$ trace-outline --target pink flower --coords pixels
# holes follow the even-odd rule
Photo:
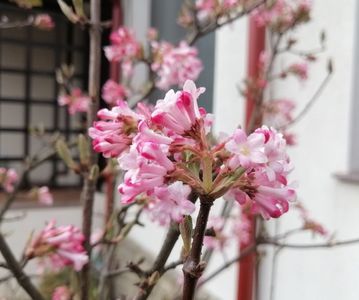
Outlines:
[[[253,11],[252,14],[258,26],[268,26],[272,29],[279,32],[283,32],[287,30],[292,27],[309,20],[309,16],[311,8],[311,1],[305,0],[294,2],[286,0],[276,0],[273,4],[263,5]]]
[[[283,137],[286,141],[286,144],[289,146],[293,146],[297,145],[297,138],[296,134],[287,132],[283,132]]]
[[[169,144],[171,143],[172,139],[161,135],[151,130],[143,122],[139,127],[140,131],[134,139],[135,143],[131,147],[129,152],[123,154],[119,159],[121,169],[127,170],[127,171],[124,177],[124,182],[119,186],[119,190],[122,195],[122,203],[130,203],[134,201],[136,197],[144,193],[147,195],[153,193],[155,187],[162,186],[165,182],[165,176],[174,169],[174,165],[168,157],[169,151]]]
[[[285,99],[281,99],[279,100],[274,100],[269,102],[265,108],[264,115],[264,123],[270,126],[276,127],[276,128],[287,125],[289,123],[293,120],[293,112],[296,106],[296,105],[293,100]]]
[[[237,129],[230,140],[226,144],[226,149],[234,154],[229,161],[229,167],[234,170],[240,166],[247,168],[258,164],[267,162],[267,158],[264,151],[265,136],[257,133],[253,133],[247,137],[246,133],[241,129]]]
[[[0,187],[1,187],[8,193],[10,193],[14,191],[15,184],[16,184],[18,180],[18,176],[16,170],[11,168],[7,169],[0,167]]]
[[[88,263],[88,257],[83,247],[84,237],[81,231],[77,228],[71,225],[65,226],[60,226],[56,227],[56,223],[53,219],[32,241],[26,251],[26,254],[29,259],[36,257],[44,258],[54,269],[60,269],[66,266],[72,266],[76,271],[80,271],[84,265]]]
[[[248,246],[251,240],[252,231],[252,227],[251,222],[247,215],[242,213],[240,218],[236,218],[233,224],[232,229],[232,233],[233,237],[239,238],[241,246]]]
[[[157,74],[158,78],[156,82],[156,86],[161,89],[165,90],[174,85],[182,86],[186,80],[196,80],[203,69],[202,63],[198,57],[198,52],[196,48],[190,46],[184,41],[182,41],[177,48],[166,42],[153,42],[152,47],[153,55],[155,59],[151,66],[152,70]]]
[[[217,2],[216,0],[197,0],[195,4],[196,4],[197,17],[201,22],[215,15],[216,12]]]
[[[58,101],[59,105],[62,106],[66,106],[67,104],[68,108],[69,114],[73,115],[78,112],[85,112],[88,110],[89,104],[91,100],[88,96],[84,95],[80,88],[73,88],[69,96],[68,94],[59,96]]]
[[[148,205],[147,210],[153,220],[157,222],[161,225],[170,225],[171,220],[179,223],[182,222],[184,215],[188,215],[194,212],[195,206],[192,202],[187,199],[191,191],[190,187],[186,185],[179,181],[177,181],[168,186],[159,187],[155,187],[153,197]]]
[[[88,134],[93,140],[93,147],[96,152],[102,153],[104,157],[118,157],[123,152],[128,149],[132,142],[132,139],[135,135],[137,131],[137,125],[142,116],[136,113],[129,108],[126,102],[122,101],[118,101],[117,106],[113,107],[111,110],[105,109],[100,110],[97,114],[101,121],[94,122],[93,127],[89,128]]]
[[[124,101],[127,96],[128,96],[128,92],[126,88],[123,85],[119,84],[112,80],[107,80],[102,89],[102,97],[104,101],[111,105],[115,105],[118,101]]]
[[[198,106],[197,99],[205,90],[204,88],[197,89],[194,83],[188,80],[184,85],[182,92],[175,93],[172,89],[168,92],[163,100],[158,100],[152,115],[152,121],[157,124],[161,125],[174,132],[181,135],[186,131],[189,131],[198,119],[202,117]]]
[[[300,215],[303,221],[303,229],[312,231],[314,234],[318,234],[324,237],[328,237],[329,233],[327,229],[320,223],[313,219],[310,215],[308,211],[303,205],[302,203],[297,203],[295,207],[299,210]]]
[[[304,80],[308,79],[308,67],[307,63],[296,63],[289,66],[288,71],[289,72],[294,75],[298,77],[299,79]]]
[[[60,286],[56,287],[52,295],[52,300],[71,300],[71,297],[72,299],[70,288],[64,285],[62,286]]]
[[[156,28],[152,27],[150,27],[147,31],[147,39],[151,41],[159,39],[158,38],[158,30]]]
[[[254,142],[248,146],[245,134],[237,131],[237,141],[232,139],[226,145],[226,149],[235,154],[230,158],[229,165],[232,168],[242,166],[247,168],[245,177],[239,182],[238,187],[234,187],[226,193],[225,197],[234,199],[240,204],[249,204],[253,213],[258,213],[267,219],[271,217],[276,218],[287,212],[289,207],[288,202],[295,200],[296,196],[295,190],[287,186],[287,176],[292,169],[288,156],[285,151],[286,143],[281,134],[276,132],[274,129],[263,126],[257,130],[248,137],[254,136]]]
[[[116,31],[112,32],[110,36],[111,45],[104,47],[105,55],[109,61],[116,61],[118,62],[122,60],[130,60],[137,57],[141,51],[141,47],[139,43],[135,38],[134,34],[131,30],[125,27],[121,27]]]
[[[287,183],[286,177],[292,169],[292,166],[289,160],[288,154],[286,152],[286,142],[282,134],[277,132],[274,128],[269,129],[268,127],[264,126],[256,130],[255,133],[261,134],[265,137],[266,141],[265,143],[264,152],[267,158],[267,162],[259,168],[257,169],[265,174],[266,178],[270,181],[274,181],[276,180],[286,185]]]
[[[296,197],[296,194],[294,189],[286,187],[278,188],[270,187],[262,185],[257,188],[257,192],[255,196],[253,205],[251,210],[255,213],[260,213],[265,219],[274,218],[278,218],[284,213],[288,211],[289,207],[288,201],[294,201]]]
[[[53,203],[53,197],[49,190],[50,189],[46,186],[45,186],[38,188],[37,192],[38,194],[38,199],[39,203],[43,204],[44,205],[51,206]]]
[[[239,3],[239,1],[237,0],[223,0],[223,7],[226,9],[231,9],[236,7]]]
[[[206,248],[211,249],[219,250],[223,250],[230,240],[230,236],[224,232],[224,221],[223,217],[215,216],[211,216],[208,221],[207,226],[208,229],[212,229],[213,230],[215,235],[213,236],[207,236],[207,234],[204,238],[203,244],[204,244]]]
[[[42,30],[50,30],[54,28],[55,26],[55,24],[52,19],[48,14],[39,14],[35,16],[34,22],[34,26]]]

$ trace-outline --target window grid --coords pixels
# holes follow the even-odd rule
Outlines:
[[[85,61],[87,54],[87,42],[85,33],[80,33],[84,41],[82,45],[76,44],[78,37],[75,38],[75,33],[72,25],[62,15],[50,13],[56,24],[54,30],[48,34],[56,35],[52,42],[37,41],[36,36],[36,29],[31,27],[20,28],[25,34],[19,37],[10,37],[3,32],[7,29],[0,30],[0,54],[1,58],[0,66],[0,166],[15,166],[29,156],[35,143],[33,138],[29,133],[32,126],[33,116],[39,114],[42,110],[51,112],[51,125],[45,128],[45,132],[50,133],[61,132],[67,140],[73,140],[78,133],[82,132],[81,128],[76,128],[71,124],[71,120],[68,114],[64,112],[65,108],[58,106],[57,101],[59,86],[56,80],[55,70],[64,63],[73,64],[75,53],[79,54],[82,70],[77,70],[74,78],[85,88],[87,73]],[[36,178],[28,176],[25,181],[25,188],[31,184],[45,184],[52,187],[77,186],[81,183],[78,178],[66,182],[65,177],[70,173],[59,159],[55,157],[49,161],[51,168],[47,182],[37,182]],[[51,55],[54,59],[54,65],[44,70],[34,65],[34,55],[38,49],[51,51]],[[7,114],[5,104],[9,107],[22,106],[22,111],[17,115],[11,116],[23,122],[22,127],[14,126],[8,126],[1,123],[1,118]],[[11,51],[3,52],[4,46],[15,46],[24,51],[25,55],[24,65],[20,67],[4,66],[11,62]],[[51,83],[52,94],[40,98],[33,96],[33,90],[40,88],[33,83],[35,76],[41,83],[41,80],[50,79]],[[24,86],[15,84],[17,93],[24,93],[15,95],[4,95],[6,76],[22,76],[24,80]],[[15,18],[26,19],[29,13],[24,10],[5,4],[0,4],[1,15],[10,15]],[[10,141],[10,135],[23,143],[14,143],[13,147],[19,147],[21,151],[17,155],[7,149]],[[64,115],[64,123],[60,124],[60,114]],[[46,57],[39,57],[44,60],[46,65]]]

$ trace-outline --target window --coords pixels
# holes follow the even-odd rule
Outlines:
[[[74,65],[76,70],[75,75],[76,86],[86,89],[87,75],[87,38],[85,32],[69,23],[61,14],[50,13],[57,26],[51,31],[42,31],[32,27],[28,27],[0,30],[0,166],[19,168],[24,158],[33,155],[43,146],[41,140],[30,134],[30,129],[41,124],[47,133],[61,132],[67,140],[74,140],[81,129],[81,116],[69,117],[65,107],[58,107],[57,100],[59,87],[56,81],[55,70],[64,63]],[[25,181],[26,187],[31,184],[40,185],[46,184],[52,187],[75,186],[80,184],[79,177],[69,172],[63,163],[57,158],[53,158],[32,172]],[[11,20],[25,20],[31,12],[6,4],[0,4],[1,15],[5,15]]]

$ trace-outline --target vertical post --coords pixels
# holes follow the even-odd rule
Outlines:
[[[114,31],[118,29],[123,23],[123,17],[122,13],[121,0],[113,0],[112,5],[112,31]],[[110,74],[109,74],[111,79],[117,82],[120,80],[120,64],[117,62],[111,62],[110,65]]]
[[[248,77],[256,78],[259,70],[259,58],[261,53],[265,48],[265,27],[258,27],[251,16],[249,19],[249,30],[248,53]],[[256,266],[256,254],[252,253],[240,261],[239,266],[238,291],[237,296],[237,300],[254,300],[254,294],[255,274]],[[245,120],[246,128],[248,128],[250,120],[255,108],[255,103],[254,99],[248,98],[246,101],[246,113]],[[254,243],[256,226],[255,217],[250,219],[251,223],[252,241]],[[243,249],[240,245],[240,251]]]
[[[112,216],[113,210],[114,199],[115,181],[115,176],[110,172],[105,179],[106,190],[105,213],[105,227]],[[112,0],[112,31],[116,30],[122,25],[123,21],[122,9],[121,4],[121,0]],[[118,82],[120,81],[120,62],[110,62],[110,67],[109,76],[113,81]]]
[[[96,116],[99,106],[100,75],[101,65],[101,0],[91,0],[90,3],[91,24],[89,34],[90,39],[89,60],[89,74],[88,83],[89,95],[91,99],[87,114],[87,128],[91,127],[96,118]],[[91,293],[91,254],[92,248],[90,243],[90,239],[92,231],[92,227],[93,207],[96,188],[96,183],[97,179],[91,178],[88,172],[84,177],[84,183],[81,195],[82,211],[83,215],[82,228],[85,239],[84,245],[89,257],[89,262],[84,267],[81,272],[81,300],[89,300]],[[89,167],[97,164],[97,153],[89,145],[90,157]]]

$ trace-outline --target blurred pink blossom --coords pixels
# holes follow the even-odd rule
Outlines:
[[[6,192],[10,193],[14,191],[14,187],[18,180],[18,175],[15,169],[10,168],[8,169],[0,167],[0,187],[2,187]]]
[[[118,101],[124,101],[127,96],[128,96],[128,92],[126,88],[122,85],[110,79],[108,80],[107,80],[102,89],[102,97],[104,101],[111,105],[115,105]]]
[[[141,47],[139,43],[136,39],[133,32],[129,29],[125,27],[120,27],[115,31],[111,33],[110,37],[111,45],[104,47],[105,55],[109,61],[116,61],[118,62],[124,60],[130,60],[137,57],[140,53]]]
[[[47,225],[39,234],[34,237],[26,250],[26,255],[29,259],[37,257],[41,258],[51,265],[51,267],[55,269],[60,269],[66,266],[72,266],[76,271],[80,271],[88,262],[88,256],[83,246],[84,238],[81,230],[71,225],[63,226],[56,226],[56,221],[52,220]]]
[[[43,186],[43,187],[38,188],[37,192],[38,196],[38,202],[44,205],[51,206],[53,203],[53,196],[50,192],[49,188],[47,186]]]
[[[156,86],[161,89],[165,90],[174,85],[182,86],[186,80],[196,80],[203,69],[202,61],[198,57],[198,53],[197,49],[188,45],[185,41],[181,41],[178,48],[167,42],[152,42],[152,48],[154,61],[151,65],[151,69],[157,74],[158,78],[156,82]]]
[[[290,73],[298,77],[299,79],[304,80],[308,79],[308,64],[304,62],[302,63],[295,63],[289,66],[288,71]]]
[[[50,30],[54,28],[55,26],[55,22],[54,24],[53,20],[50,15],[46,14],[39,14],[35,16],[34,22],[34,26],[42,30]]]
[[[91,100],[88,96],[83,94],[82,90],[79,88],[73,88],[70,94],[60,95],[58,98],[58,102],[60,106],[68,106],[68,110],[69,114],[73,115],[78,112],[85,112],[88,110],[89,104]]]
[[[72,299],[70,288],[64,285],[62,286],[60,286],[56,287],[52,295],[52,300],[71,300],[71,297]]]

